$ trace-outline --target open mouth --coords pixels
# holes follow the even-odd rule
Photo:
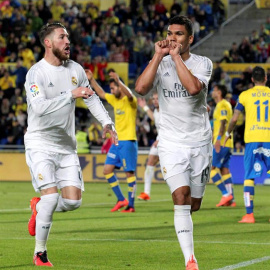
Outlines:
[[[70,54],[70,46],[67,46],[64,50],[65,54]]]

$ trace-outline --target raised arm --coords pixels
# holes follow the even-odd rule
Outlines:
[[[86,69],[85,72],[89,81],[89,82],[91,86],[95,91],[100,98],[105,99],[105,92],[100,86],[95,79],[94,80],[93,73],[88,69]]]
[[[181,82],[184,87],[189,93],[191,95],[196,95],[205,87],[204,83],[200,81],[197,77],[194,76],[186,66],[184,63],[180,54],[181,48],[182,50],[182,45],[177,43],[173,41],[171,41],[169,54],[171,55],[173,61],[174,61],[176,68],[177,74]]]
[[[136,81],[135,90],[137,93],[143,96],[147,94],[152,89],[154,80],[160,63],[165,55],[168,54],[169,50],[169,41],[167,40],[162,40],[164,41],[159,41],[155,43],[155,53],[152,59],[143,72]]]
[[[133,101],[134,96],[131,90],[120,80],[119,76],[116,72],[112,72],[112,70],[109,74],[110,78],[114,79],[117,84],[118,84],[120,88],[120,92],[121,91],[128,97],[129,101]]]
[[[154,121],[154,115],[152,110],[148,107],[145,99],[143,98],[138,98],[138,104],[147,114],[149,118],[153,121]]]

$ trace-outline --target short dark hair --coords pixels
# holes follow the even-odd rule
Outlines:
[[[54,30],[58,28],[62,28],[66,30],[66,28],[62,23],[58,22],[51,22],[53,23],[48,23],[42,27],[39,33],[39,38],[42,45],[44,46],[44,41],[45,37],[52,33]]]
[[[265,78],[266,74],[264,69],[260,66],[256,66],[256,68],[255,66],[252,72],[252,77],[255,83],[256,82],[264,82],[265,80]]]
[[[109,81],[109,83],[114,83],[118,88],[119,86],[119,84],[112,78],[110,78]]]
[[[190,37],[191,36],[192,36],[194,32],[193,29],[193,24],[191,20],[186,16],[182,15],[177,15],[169,19],[169,25],[176,24],[180,25],[184,25]]]
[[[225,98],[226,97],[228,90],[227,92],[227,87],[224,85],[217,84],[216,86],[221,92],[222,98]]]

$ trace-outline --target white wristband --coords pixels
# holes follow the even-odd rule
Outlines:
[[[225,134],[226,137],[230,137],[231,136],[229,132],[227,130]]]
[[[143,108],[143,109],[146,113],[149,109],[149,108],[146,104]]]

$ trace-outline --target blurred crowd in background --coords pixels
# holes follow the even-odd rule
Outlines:
[[[44,1],[36,1],[30,0],[23,4],[16,0],[0,2],[0,145],[23,145],[23,136],[27,127],[27,109],[24,85],[26,73],[32,65],[42,59],[44,51],[39,41],[38,32],[44,24],[56,21],[63,23],[69,32],[72,46],[70,58],[93,72],[94,76],[105,90],[109,92],[107,64],[111,62],[125,62],[129,64],[135,78],[140,74],[152,57],[154,50],[154,43],[166,38],[167,23],[171,16],[182,14],[189,16],[194,25],[195,44],[197,42],[211,31],[215,31],[225,19],[225,11],[224,6],[220,0],[206,1],[196,4],[192,1],[181,1],[176,0],[168,10],[161,0],[131,0],[129,5],[116,0],[114,5],[105,11],[101,11],[90,1],[85,1],[84,5],[73,2],[69,5],[64,0]],[[261,63],[269,61],[270,23],[270,18],[267,18],[266,22],[261,28],[252,32],[250,37],[244,37],[241,44],[233,43],[231,49],[226,52],[214,69],[209,89],[210,120],[215,106],[210,94],[214,84],[223,84],[227,86],[228,92],[227,98],[234,108],[238,96],[241,92],[251,87],[251,75],[252,69],[246,70],[238,80],[232,80],[226,72],[222,70],[219,63],[225,63],[254,62]],[[101,146],[105,144],[104,151],[106,151],[108,140],[101,139],[101,126],[97,123],[91,121],[91,116],[85,106],[79,102],[76,106],[76,128],[81,135],[86,136],[90,146]],[[137,126],[137,133],[139,146],[151,146],[156,136],[156,130],[154,124],[145,114],[142,110],[138,109]],[[235,134],[236,150],[243,147],[243,135],[244,115]],[[149,107],[154,108],[149,98]],[[9,67],[3,63],[10,63]]]

